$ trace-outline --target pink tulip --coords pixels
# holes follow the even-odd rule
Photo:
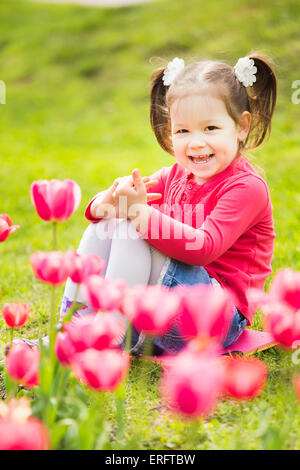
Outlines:
[[[113,346],[115,341],[121,336],[125,335],[125,322],[120,318],[115,316],[110,313],[104,313],[100,313],[95,315],[89,315],[79,318],[72,322],[65,324],[64,329],[68,335],[75,352],[81,352],[87,349],[92,348],[97,350],[101,350],[109,348]]]
[[[31,308],[30,304],[22,303],[5,303],[2,309],[2,313],[6,323],[10,328],[14,328],[23,326],[26,322],[28,318],[30,312],[30,308]]]
[[[222,360],[209,353],[201,353],[192,351],[187,348],[172,359],[163,377],[161,384],[161,392],[168,406],[173,410],[183,414],[191,418],[202,417],[207,415],[213,410],[222,394],[224,377],[224,366]]]
[[[20,399],[11,399],[8,405],[2,402],[0,405],[0,450],[47,450],[49,447],[49,438],[48,433],[42,422],[36,418],[30,417],[31,413],[29,400],[24,397]]]
[[[33,349],[24,342],[21,342],[17,344],[12,346],[9,351],[6,357],[6,367],[9,374],[12,379],[17,382],[27,387],[33,387],[39,384],[39,360],[40,354],[38,350]]]
[[[17,225],[12,225],[12,222],[9,216],[5,214],[0,214],[0,242],[2,242],[6,240],[11,233],[12,233],[19,228],[21,227]]]
[[[100,275],[103,270],[105,266],[105,262],[96,255],[92,254],[81,255],[75,252],[69,252],[73,257],[73,264],[72,269],[70,273],[70,277],[74,283],[80,284],[91,275]]]
[[[30,260],[34,274],[41,280],[46,283],[57,285],[64,283],[67,279],[70,273],[73,268],[73,259],[68,252],[51,251],[53,252],[37,252],[31,255]]]
[[[71,341],[69,334],[66,332],[58,332],[56,336],[55,349],[55,353],[60,363],[65,367],[69,366],[75,353],[75,349]]]
[[[290,308],[287,304],[278,302],[277,303],[273,302],[263,306],[262,310],[264,314],[264,329],[272,334],[276,342],[286,348],[292,348],[295,343],[300,340],[300,310],[296,311]]]
[[[142,285],[134,287],[128,290],[124,298],[122,309],[125,315],[138,331],[142,331],[146,334],[153,335],[159,335],[164,333],[169,330],[180,310],[180,299],[176,293],[161,286]]]
[[[202,285],[187,286],[181,287],[176,291],[181,295],[182,305],[182,313],[180,318],[179,327],[183,335],[192,338],[197,338],[205,343],[211,340],[215,340],[220,341],[224,340],[228,331],[233,318],[234,310],[234,306],[232,298],[228,291],[224,289],[214,289],[209,285]]]
[[[33,182],[31,186],[31,200],[42,220],[47,221],[62,222],[68,219],[73,214],[80,204],[81,198],[81,191],[79,186],[75,181],[68,179],[61,181],[53,179],[52,181],[42,180]]]
[[[242,400],[249,400],[259,395],[262,391],[265,385],[267,376],[267,368],[263,362],[256,358],[251,358],[247,359],[243,358],[225,358],[224,363],[226,368],[225,371],[224,392],[235,399]]]
[[[293,384],[296,396],[299,402],[300,402],[300,375],[299,373],[295,373],[293,377]]]
[[[291,269],[287,268],[278,271],[274,277],[271,284],[270,288],[269,293],[272,299],[282,302],[284,302],[292,308],[296,310],[300,309],[300,272],[295,272]]]
[[[89,349],[85,351],[74,355],[72,363],[72,369],[77,378],[93,389],[100,391],[113,391],[123,380],[129,368],[129,356],[124,352],[116,350],[108,350],[98,351],[94,349]]]
[[[95,310],[102,310],[109,311],[119,309],[122,303],[125,292],[127,285],[123,280],[106,279],[97,275],[92,275],[83,282],[82,289],[82,294],[89,305]]]

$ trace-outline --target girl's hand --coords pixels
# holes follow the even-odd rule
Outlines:
[[[112,185],[108,190],[104,192],[104,195],[99,195],[93,202],[91,206],[90,211],[92,217],[99,218],[106,217],[119,218],[123,216],[119,212],[119,201],[118,197],[116,193],[117,190],[125,195],[126,191],[134,189],[133,176],[129,175],[130,176],[121,177],[117,178]],[[143,177],[142,180],[144,182],[146,189],[147,189],[158,184],[158,180],[153,180],[149,177]],[[161,193],[150,193],[146,194],[147,202],[155,200],[161,197]],[[123,198],[122,202],[125,202]],[[125,214],[124,217],[128,217]]]

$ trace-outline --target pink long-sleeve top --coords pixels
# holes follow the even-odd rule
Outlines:
[[[193,174],[187,170],[178,162],[170,167],[165,167],[153,174],[151,178],[158,180],[158,184],[147,191],[163,194],[160,199],[148,203],[152,209],[147,229],[141,235],[148,243],[167,256],[188,264],[204,266],[210,276],[218,280],[221,285],[232,290],[236,298],[236,306],[251,324],[255,313],[255,307],[248,303],[246,292],[251,287],[263,289],[267,278],[272,272],[271,263],[274,247],[275,236],[271,200],[266,182],[246,159],[240,155],[222,172],[200,186],[193,178]],[[85,215],[88,220],[94,223],[100,221],[90,215],[90,207],[96,195],[86,208]]]

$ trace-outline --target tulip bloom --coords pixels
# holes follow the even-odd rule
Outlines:
[[[21,227],[17,225],[12,225],[12,222],[9,216],[5,214],[0,214],[0,242],[2,242],[6,240],[11,233],[12,233],[19,228]]]
[[[54,179],[50,181],[42,180],[33,182],[31,186],[31,200],[36,209],[37,212],[41,219],[48,222],[62,222],[68,219],[73,214],[80,204],[81,198],[81,191],[79,186],[75,181],[68,179],[61,181]]]
[[[126,292],[123,303],[122,308],[125,315],[137,330],[149,335],[160,335],[169,330],[180,310],[180,301],[179,297],[176,293],[160,286],[154,286],[148,285],[146,286],[137,286],[130,289]]]
[[[217,358],[213,354],[195,352],[187,348],[170,361],[162,380],[161,385],[161,393],[169,407],[173,410],[191,418],[207,416],[214,408],[223,391],[224,373],[224,366],[222,360]]]
[[[269,292],[271,298],[280,302],[285,302],[287,305],[296,310],[300,309],[300,272],[295,272],[291,269],[283,269],[278,271],[274,277],[271,284]]]
[[[96,315],[89,315],[79,318],[72,322],[64,324],[64,333],[58,333],[56,338],[55,351],[59,361],[64,365],[68,365],[70,364],[75,353],[81,352],[91,348],[98,350],[102,350],[112,347],[119,338],[125,335],[125,325],[121,318],[113,316],[111,313],[100,313]]]
[[[243,358],[225,358],[224,363],[226,368],[225,371],[224,392],[235,399],[242,400],[247,400],[258,396],[262,391],[265,385],[267,377],[267,369],[265,364],[257,358],[251,358],[247,359]]]
[[[123,280],[106,279],[97,275],[92,275],[85,280],[82,286],[82,294],[89,306],[95,310],[103,310],[107,311],[116,310],[120,309],[127,285]]]
[[[116,350],[108,350],[98,351],[94,349],[89,349],[83,352],[75,354],[72,361],[72,369],[76,377],[90,387],[99,391],[113,391],[123,380],[129,368],[129,355],[123,352]]]
[[[22,303],[9,303],[11,304],[5,303],[2,309],[2,313],[6,323],[10,328],[14,328],[23,326],[26,322],[28,318],[30,311],[30,304]]]
[[[6,357],[6,367],[9,374],[12,379],[17,382],[27,387],[33,387],[39,384],[39,360],[40,354],[38,350],[33,349],[24,342],[21,342],[17,344],[12,346],[9,351]]]
[[[277,341],[282,346],[286,348],[293,348],[295,344],[300,341],[300,310],[294,312],[287,304],[278,302],[279,303],[270,303],[261,307],[264,314],[264,329],[270,332],[273,336],[275,341]]]
[[[42,422],[36,418],[30,417],[31,413],[29,400],[24,397],[18,400],[12,398],[8,404],[0,403],[0,450],[47,450],[49,447],[49,438],[48,433]]]
[[[179,328],[183,335],[192,338],[197,338],[205,342],[212,339],[219,341],[224,340],[228,331],[233,318],[234,310],[233,302],[230,293],[224,289],[214,289],[209,285],[204,285],[199,285],[178,287],[178,292],[181,296],[182,308],[182,313],[179,322]]]
[[[59,362],[65,367],[69,366],[76,351],[71,341],[68,333],[64,332],[58,332],[56,336],[55,349],[55,353]]]
[[[80,284],[91,275],[100,275],[104,268],[105,262],[96,255],[92,254],[81,255],[75,252],[70,252],[70,256],[73,256],[72,264],[72,268],[70,274],[71,280],[75,283]]]
[[[72,257],[66,252],[53,251],[51,252],[37,252],[31,255],[30,260],[34,274],[42,281],[49,284],[58,285],[64,283],[67,279],[73,267]]]

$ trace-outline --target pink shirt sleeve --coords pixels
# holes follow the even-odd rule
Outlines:
[[[194,228],[170,217],[157,209],[153,208],[148,224],[147,230],[141,234],[151,245],[166,255],[188,264],[204,266],[214,261],[230,248],[242,234],[258,222],[269,202],[268,192],[265,183],[254,176],[248,176],[245,178],[241,178],[227,188],[223,190],[215,207],[199,228]],[[164,239],[163,234],[171,234]]]

